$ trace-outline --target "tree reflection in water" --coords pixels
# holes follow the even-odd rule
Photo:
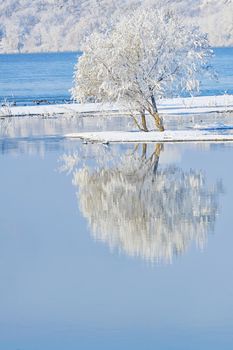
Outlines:
[[[93,167],[80,163],[79,169],[76,163],[81,161],[77,154],[63,157],[63,170],[73,170],[73,183],[77,190],[77,196],[82,214],[88,221],[92,235],[96,239],[107,243],[111,249],[116,248],[130,256],[137,256],[152,262],[171,262],[174,255],[179,255],[185,252],[194,240],[199,248],[204,246],[208,233],[213,232],[218,208],[218,198],[221,191],[221,185],[208,186],[205,178],[201,171],[190,170],[185,171],[175,166],[158,167],[160,153],[163,147],[161,144],[156,144],[153,152],[147,157],[147,145],[137,146],[133,154],[123,154],[113,157],[102,155],[100,164]]]

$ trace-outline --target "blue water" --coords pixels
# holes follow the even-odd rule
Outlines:
[[[156,157],[152,160],[153,146],[148,146],[146,155],[141,146],[136,150],[134,146],[123,146],[83,145],[76,141],[39,139],[26,143],[27,147],[21,147],[20,140],[16,144],[6,143],[0,154],[0,313],[0,350],[94,350],[139,350],[143,349],[178,350],[231,350],[233,346],[233,287],[232,272],[233,268],[232,201],[233,196],[232,165],[233,147],[229,145],[166,145],[160,150],[158,166],[155,173],[154,168]],[[67,157],[76,159],[72,167],[65,167]],[[74,182],[77,171],[85,176]],[[153,226],[145,228],[150,221],[155,219]],[[172,192],[181,185],[180,189],[173,197]],[[124,166],[131,172],[124,176]],[[171,246],[169,260],[165,254]],[[147,192],[148,202],[142,199]],[[152,194],[155,199],[152,205],[150,201]],[[163,232],[162,240],[159,239],[159,232]],[[191,203],[194,211],[188,211]],[[82,179],[87,179],[87,188]],[[138,213],[137,202],[141,205]],[[165,186],[160,186],[162,178]]]
[[[217,80],[203,80],[201,88],[201,95],[216,95],[229,94],[233,94],[233,48],[216,48],[212,51],[214,51],[214,56],[212,62],[213,69],[216,71],[218,78]]]
[[[16,102],[17,105],[24,104],[33,104],[33,100],[45,100],[45,103],[62,103],[70,101],[70,95],[69,91],[72,86],[74,66],[80,53],[40,53],[38,54],[14,54],[0,55],[0,101],[4,101],[6,99],[10,102]]]
[[[82,131],[131,128],[127,118],[64,117],[48,117],[0,118],[0,346],[0,350],[155,350],[233,350],[233,261],[232,208],[233,194],[232,167],[233,144],[219,144],[110,145],[86,144],[56,136],[77,130]],[[72,84],[73,67],[77,58],[75,53],[54,54],[0,55],[0,95],[20,104],[32,104],[35,98],[56,103],[70,100],[68,91]],[[216,56],[212,63],[219,72],[219,82],[203,82],[202,94],[233,93],[233,49],[215,49]],[[224,125],[232,125],[230,116],[217,114],[206,117],[207,124],[219,125],[219,117]],[[190,119],[183,118],[178,128],[197,123],[198,116]],[[168,119],[166,127],[175,127]]]
[[[18,105],[25,104],[33,104],[33,101],[39,100],[43,103],[61,103],[70,101],[70,95],[69,91],[72,87],[74,66],[81,53],[44,53],[40,54],[24,54],[0,55],[0,102],[6,99],[10,102],[14,102]],[[213,80],[203,80],[200,93],[202,95],[233,94],[233,48],[214,48],[215,57],[212,62],[213,67],[218,74],[218,81]]]

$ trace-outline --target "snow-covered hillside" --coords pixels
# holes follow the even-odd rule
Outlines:
[[[104,25],[112,15],[119,16],[126,5],[137,6],[140,2],[147,3],[155,3],[161,0],[92,0],[5,0],[0,2],[0,53],[13,52],[67,51],[77,51],[80,47],[80,43],[85,35],[100,25]],[[202,30],[209,33],[210,42],[214,46],[233,46],[233,0],[165,0],[161,3],[169,2],[171,7],[175,7],[187,21],[194,23],[200,26]]]

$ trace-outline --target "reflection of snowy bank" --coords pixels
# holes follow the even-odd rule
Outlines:
[[[168,166],[161,170],[158,169],[160,146],[156,146],[155,152],[146,158],[146,148],[144,144],[142,157],[136,155],[130,157],[125,155],[111,162],[103,164],[93,169],[87,166],[76,169],[73,173],[73,183],[78,189],[77,193],[80,209],[90,226],[91,232],[94,238],[107,243],[111,249],[115,248],[132,256],[137,256],[150,261],[171,261],[173,256],[184,253],[193,241],[201,248],[203,245],[209,232],[213,232],[217,211],[219,194],[222,187],[218,185],[208,186],[204,177],[201,173],[193,170],[185,171],[173,166]],[[70,157],[66,159],[74,167]]]
[[[0,119],[0,138],[6,137],[13,138],[52,136],[63,136],[68,133],[76,131],[80,132],[85,131],[98,130],[127,130],[132,129],[133,124],[131,119],[127,118],[106,116],[95,118],[89,115],[84,117],[78,116],[73,117],[68,115],[56,117],[49,116],[45,117],[40,116],[10,117]]]
[[[55,137],[45,138],[41,138],[8,138],[0,139],[0,154],[9,154],[13,156],[17,156],[20,154],[25,154],[29,156],[38,156],[43,159],[47,153],[56,152],[72,152],[77,146],[77,142],[73,142],[69,140],[63,140],[60,138]]]

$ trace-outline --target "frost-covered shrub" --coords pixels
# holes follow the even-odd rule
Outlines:
[[[130,110],[133,117],[139,128],[147,131],[145,112],[154,118],[156,126],[162,131],[164,130],[163,123],[157,109],[157,100],[163,97],[178,95],[185,91],[191,93],[198,91],[200,75],[208,69],[208,61],[212,54],[206,35],[201,33],[196,27],[186,25],[173,13],[168,10],[148,7],[140,7],[123,17],[110,29],[103,32],[95,32],[90,35],[83,48],[84,53],[77,63],[75,71],[75,85],[71,92],[74,99],[82,102],[92,100],[104,102],[120,102]],[[137,121],[136,117],[138,113],[142,115],[142,125]]]

